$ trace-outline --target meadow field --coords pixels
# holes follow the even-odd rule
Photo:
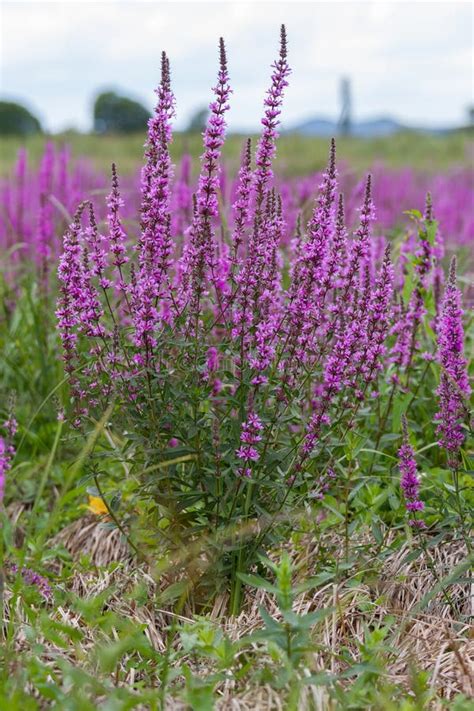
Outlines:
[[[406,132],[387,137],[364,139],[342,136],[338,141],[338,150],[342,160],[356,170],[367,171],[378,161],[390,168],[416,167],[418,171],[432,173],[456,166],[473,166],[474,134],[472,130],[466,129],[443,135],[431,135],[422,133]],[[99,135],[68,132],[49,137],[57,145],[68,145],[74,158],[88,158],[97,170],[108,171],[112,162],[119,163],[122,175],[132,173],[142,164],[143,154],[144,134],[120,135]],[[275,161],[275,168],[280,176],[303,176],[323,169],[327,160],[328,139],[285,133],[279,137],[278,151]],[[26,148],[33,166],[38,164],[43,154],[48,137],[35,135],[25,139],[13,136],[0,136],[0,175],[6,175],[12,169],[20,148]],[[172,161],[177,162],[184,153],[188,153],[197,160],[202,153],[202,139],[199,133],[176,132],[170,150]],[[239,161],[243,143],[248,136],[230,134],[223,147],[223,160],[234,167]],[[259,136],[253,136],[254,143]]]
[[[289,70],[284,27],[265,100],[261,134],[250,138],[225,134],[230,88],[224,44],[220,44],[217,80],[204,135],[172,134],[175,100],[164,53],[156,107],[146,134],[127,137],[71,134],[1,139],[0,286],[0,590],[2,602],[0,708],[10,711],[57,709],[67,711],[177,710],[400,711],[470,711],[474,699],[473,554],[472,348],[474,343],[472,257],[474,239],[472,138],[467,131],[441,136],[406,134],[370,141],[313,139],[277,133]]]

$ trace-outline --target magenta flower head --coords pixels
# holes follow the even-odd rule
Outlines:
[[[439,397],[439,410],[436,416],[438,423],[437,432],[440,437],[439,443],[448,453],[450,466],[454,466],[458,456],[458,450],[462,446],[465,437],[462,427],[462,422],[467,413],[466,401],[471,391],[467,371],[467,365],[463,354],[464,346],[464,334],[462,320],[461,293],[456,284],[456,260],[454,256],[451,262],[449,277],[444,296],[439,323],[438,336],[438,358],[441,368],[440,384],[437,393]]]
[[[419,497],[420,481],[417,472],[417,466],[414,451],[409,441],[407,420],[404,416],[402,421],[403,433],[403,442],[398,452],[399,466],[401,477],[400,485],[404,496],[406,509],[411,514],[415,514],[414,518],[409,520],[410,525],[417,528],[424,528],[424,522],[416,518],[416,513],[424,510],[424,504]]]
[[[234,253],[236,258],[239,247],[243,240],[244,231],[249,218],[250,203],[252,180],[251,157],[251,139],[249,138],[246,143],[245,149],[243,153],[241,165],[238,176],[238,182],[236,199],[233,205],[234,227],[232,238],[234,249]]]
[[[126,236],[120,218],[119,212],[124,203],[120,195],[118,177],[115,163],[112,163],[112,190],[107,200],[108,212],[107,216],[109,229],[109,234],[110,248],[113,255],[113,264],[120,269],[128,260],[126,253]]]
[[[79,322],[79,310],[78,305],[82,302],[83,296],[82,252],[80,242],[82,227],[81,223],[82,215],[88,203],[82,203],[78,208],[72,222],[63,239],[63,249],[58,268],[58,276],[60,283],[60,292],[56,314],[58,319],[58,327],[63,346],[67,373],[71,374],[74,368],[70,366],[70,361],[74,360],[77,340],[76,328]]]
[[[310,272],[310,279],[315,280],[317,276],[321,277],[324,271],[323,267],[328,249],[331,243],[334,230],[334,221],[336,202],[337,173],[336,168],[336,147],[335,140],[331,138],[331,145],[328,165],[319,188],[319,195],[308,226],[308,238],[304,248],[304,258],[309,266]]]
[[[40,594],[46,601],[51,602],[53,597],[53,592],[48,580],[44,576],[25,566],[21,568],[21,574],[23,579],[26,584],[37,588],[37,589]],[[17,574],[19,571],[18,565],[14,564],[10,566],[10,570],[13,574]]]
[[[263,128],[262,134],[257,147],[256,156],[255,187],[257,205],[262,206],[266,185],[273,175],[271,165],[276,150],[275,146],[278,135],[277,128],[280,122],[279,118],[281,111],[284,90],[288,85],[287,79],[291,71],[287,59],[287,45],[286,28],[282,24],[280,38],[280,52],[278,60],[273,65],[272,82],[264,102],[264,116],[261,121]]]
[[[242,426],[240,438],[241,444],[240,448],[236,450],[236,456],[247,463],[252,462],[257,462],[261,455],[255,446],[262,440],[261,432],[263,429],[263,425],[258,415],[254,412],[250,412],[246,421],[242,423]],[[251,472],[247,466],[239,470],[238,474],[245,476],[249,476]]]
[[[5,441],[3,437],[0,437],[0,505],[2,504],[4,496],[6,477],[7,472],[10,466],[10,458],[8,450],[8,446]]]
[[[220,63],[217,84],[213,89],[216,98],[209,104],[210,114],[203,136],[204,152],[201,158],[202,164],[197,193],[197,206],[198,214],[207,219],[218,214],[218,201],[217,196],[219,185],[219,167],[218,163],[225,136],[226,121],[224,117],[229,108],[228,102],[230,97],[231,91],[227,66],[227,61],[224,41],[221,37],[219,43]]]
[[[141,222],[142,232],[138,246],[138,257],[139,269],[130,288],[132,299],[134,330],[134,343],[146,354],[144,362],[149,364],[156,342],[154,335],[159,319],[158,302],[163,295],[172,247],[170,229],[171,180],[173,171],[169,151],[169,145],[172,135],[171,119],[174,115],[174,97],[171,91],[170,68],[167,56],[163,51],[161,66],[161,81],[157,91],[158,100],[153,116],[148,123],[148,140],[146,148],[146,164],[142,172],[141,189],[142,196],[141,211]],[[114,262],[120,270],[125,256],[124,242],[125,236],[118,220],[118,209],[120,205],[117,185],[113,182],[109,218],[112,239],[111,244],[114,251]]]
[[[170,68],[169,61],[164,51],[161,58],[161,79],[160,84],[156,92],[158,99],[153,115],[148,124],[148,138],[145,151],[146,163],[142,172],[141,181],[142,205],[141,204],[142,219],[145,225],[154,217],[149,213],[153,210],[153,202],[158,197],[155,192],[166,189],[166,185],[157,180],[158,174],[168,171],[170,167],[168,162],[167,147],[171,140],[172,136],[171,120],[174,115],[175,100],[171,88]]]
[[[219,365],[219,356],[218,351],[215,347],[211,347],[207,350],[206,365],[206,371],[211,372],[217,370]]]
[[[324,276],[324,289],[329,290],[332,286],[337,286],[342,284],[341,278],[343,277],[347,255],[347,230],[345,225],[344,202],[343,195],[339,193],[334,234],[333,240],[330,248],[328,261]]]
[[[194,216],[189,232],[189,240],[185,248],[181,262],[181,292],[179,300],[183,306],[189,302],[191,312],[196,313],[200,310],[201,297],[204,291],[209,271],[215,270],[216,254],[212,223],[212,219],[217,217],[219,212],[218,194],[219,186],[219,163],[226,130],[225,114],[230,108],[228,101],[231,93],[224,40],[220,37],[219,46],[219,70],[216,85],[213,89],[215,99],[209,104],[210,114],[203,135],[204,151],[201,157],[201,167],[194,207]],[[213,274],[212,278],[216,287],[219,288]]]
[[[4,497],[6,478],[7,473],[11,467],[11,463],[15,453],[15,448],[13,444],[13,439],[17,429],[17,421],[11,413],[2,426],[6,433],[6,437],[0,436],[0,505],[2,504]]]
[[[377,374],[383,367],[383,357],[386,351],[385,341],[389,328],[391,317],[391,303],[393,291],[394,272],[390,256],[390,244],[387,245],[380,271],[367,304],[367,324],[364,342],[361,351],[362,360],[359,371],[367,385],[375,379]],[[370,282],[368,286],[370,291]]]
[[[359,218],[359,226],[355,233],[354,237],[352,258],[349,269],[349,274],[352,278],[352,272],[358,268],[361,261],[369,259],[370,253],[371,224],[375,219],[375,209],[372,197],[372,177],[369,173],[366,180],[363,205],[360,209]]]
[[[91,257],[91,273],[98,278],[99,284],[103,290],[110,287],[110,281],[106,275],[107,264],[106,253],[103,247],[104,237],[99,233],[94,211],[93,205],[89,202],[89,225],[84,232],[88,249]]]
[[[37,245],[39,255],[41,259],[41,276],[44,288],[47,284],[48,263],[51,249],[51,241],[54,235],[53,212],[53,206],[50,200],[53,185],[54,163],[54,145],[49,141],[46,145],[45,152],[42,159],[39,176],[40,200],[39,221],[37,235],[38,244]]]

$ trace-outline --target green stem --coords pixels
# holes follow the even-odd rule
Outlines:
[[[138,558],[147,561],[143,554],[132,541],[122,525],[118,519],[115,513],[109,505],[100,486],[98,478],[97,473],[94,472],[93,477],[97,490],[101,498],[107,509],[108,513],[130,546],[135,552]]]
[[[460,526],[462,536],[466,545],[467,550],[470,556],[472,553],[472,546],[469,534],[464,511],[460,495],[459,472],[456,467],[456,469],[452,469],[452,473],[455,491],[455,497],[457,505],[457,512],[459,516]]]

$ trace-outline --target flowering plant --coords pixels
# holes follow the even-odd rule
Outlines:
[[[398,388],[400,372],[408,372],[418,348],[418,335],[425,313],[425,297],[434,263],[436,229],[430,204],[421,225],[406,308],[396,300],[390,244],[380,256],[371,239],[375,217],[371,176],[367,178],[355,232],[347,230],[343,196],[339,193],[335,142],[331,143],[329,159],[307,227],[300,220],[290,246],[282,247],[287,222],[280,194],[273,180],[272,166],[283,96],[289,74],[286,34],[282,26],[279,58],[275,61],[253,168],[250,140],[244,147],[234,203],[228,208],[220,201],[219,174],[231,90],[224,42],[219,45],[219,71],[205,131],[201,169],[189,222],[177,237],[174,232],[171,193],[173,173],[170,152],[175,101],[171,89],[169,61],[164,53],[156,111],[150,120],[141,187],[140,228],[138,236],[125,231],[117,168],[113,166],[105,235],[100,233],[92,203],[83,201],[65,235],[59,269],[60,290],[57,315],[71,397],[71,418],[76,428],[84,430],[114,403],[108,430],[114,458],[119,458],[127,474],[128,494],[142,505],[130,508],[126,524],[147,546],[175,553],[187,550],[200,570],[218,567],[233,579],[231,609],[239,609],[239,574],[251,565],[260,546],[269,544],[283,516],[310,498],[321,499],[337,482],[337,464],[347,456],[347,436],[371,416],[384,382]],[[411,449],[406,440],[400,452],[404,491],[410,510],[421,508]],[[396,337],[392,353],[387,357],[387,337]],[[94,464],[94,477],[104,476],[104,468]]]

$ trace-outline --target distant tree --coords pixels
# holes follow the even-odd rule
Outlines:
[[[203,107],[195,111],[190,120],[188,127],[188,132],[193,133],[203,132],[205,127],[209,111],[207,108]]]
[[[0,101],[0,135],[29,135],[41,132],[41,126],[39,120],[23,106],[15,102]]]
[[[94,131],[98,133],[130,133],[144,130],[150,117],[150,113],[144,106],[137,102],[126,97],[118,95],[113,92],[106,92],[100,94],[95,100],[93,112],[94,126]]]

